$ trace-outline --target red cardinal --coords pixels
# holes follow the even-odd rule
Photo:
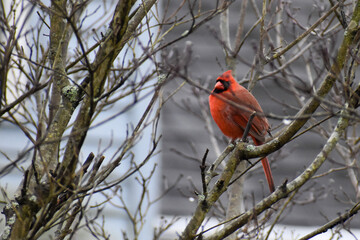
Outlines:
[[[260,145],[264,143],[266,134],[269,129],[269,124],[265,116],[261,115],[263,112],[259,104],[253,95],[246,89],[237,83],[233,77],[230,70],[225,72],[217,78],[215,86],[209,98],[209,102],[211,114],[214,120],[224,135],[225,135],[233,140],[241,139],[251,114],[256,111],[257,115],[253,119],[249,133],[253,140],[255,145]],[[268,159],[266,157],[261,160],[270,191],[273,192],[275,189],[274,183]]]

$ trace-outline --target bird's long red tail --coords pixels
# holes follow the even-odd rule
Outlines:
[[[275,191],[275,186],[271,170],[269,162],[267,158],[268,157],[266,157],[261,160],[264,171],[268,184],[270,191],[273,192]],[[262,143],[257,140],[258,139],[253,138],[255,145],[261,145]]]
[[[267,158],[266,157],[261,160],[264,171],[269,187],[270,191],[273,192],[275,191],[275,187],[273,178],[270,166]]]

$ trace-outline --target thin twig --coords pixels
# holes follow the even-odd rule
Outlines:
[[[275,53],[271,58],[266,61],[269,62],[270,62],[275,59],[278,58],[284,54],[295,45],[309,34],[320,24],[334,11],[338,8],[340,3],[339,2],[333,6],[330,10],[315,22],[308,30],[303,33],[292,42],[284,48],[279,52]]]
[[[206,161],[209,150],[210,149],[206,149],[206,150],[202,159],[202,164],[200,166],[201,171],[202,185],[203,191],[203,195],[206,199],[207,195],[207,186],[205,178],[206,180],[206,171],[205,173],[206,165]]]
[[[252,122],[256,114],[256,111],[255,111],[249,116],[249,120],[248,121],[242,137],[241,141],[246,142],[247,142],[247,137],[251,128],[252,124]]]

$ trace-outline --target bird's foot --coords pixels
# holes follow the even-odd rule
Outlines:
[[[249,142],[248,138],[241,138],[240,141],[245,143],[249,143]]]

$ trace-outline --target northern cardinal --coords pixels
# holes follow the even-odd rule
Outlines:
[[[217,78],[215,86],[209,98],[210,111],[214,120],[224,135],[230,138],[234,141],[243,137],[244,130],[248,122],[250,116],[255,110],[256,114],[251,123],[249,134],[252,138],[255,145],[262,145],[265,141],[265,136],[269,129],[269,124],[265,116],[263,116],[263,111],[255,97],[246,89],[236,82],[232,75],[231,70],[225,72]],[[268,159],[266,157],[261,160],[270,191],[273,192],[275,189],[274,183]]]

